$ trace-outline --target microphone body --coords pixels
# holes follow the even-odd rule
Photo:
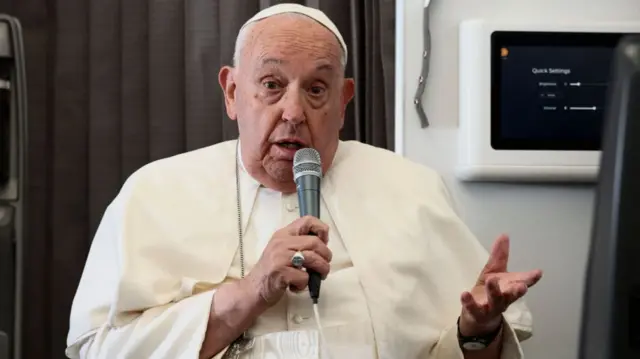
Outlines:
[[[320,219],[320,200],[321,181],[322,175],[320,158],[318,152],[310,148],[305,148],[296,152],[294,159],[294,178],[296,186],[299,204],[299,212],[301,217],[309,215]],[[317,303],[319,298],[321,283],[321,278],[320,274],[313,270],[307,269],[309,277],[308,287],[313,303]],[[314,235],[313,232],[308,234]]]
[[[320,188],[321,180],[319,177],[312,175],[302,175],[296,181],[296,185],[299,203],[300,218],[309,215],[320,219]]]

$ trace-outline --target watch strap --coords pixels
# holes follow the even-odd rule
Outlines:
[[[491,332],[483,335],[477,336],[465,336],[461,333],[460,328],[460,316],[457,322],[457,335],[460,347],[463,349],[472,351],[485,349],[487,347],[493,342],[501,331],[503,326],[504,320],[500,322],[498,328]]]

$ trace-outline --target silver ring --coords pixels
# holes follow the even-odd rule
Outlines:
[[[304,257],[302,253],[303,252],[298,251],[292,256],[291,261],[291,263],[294,267],[299,268],[300,268],[303,266],[305,258]]]

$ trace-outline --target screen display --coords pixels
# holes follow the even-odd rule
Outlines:
[[[595,151],[600,150],[605,104],[607,97],[615,47],[624,34],[516,32],[493,32],[492,37],[492,74],[491,139],[492,147],[497,150],[572,150]]]

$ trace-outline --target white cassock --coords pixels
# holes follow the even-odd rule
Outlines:
[[[427,359],[463,359],[457,340],[456,321],[461,309],[460,294],[472,287],[488,257],[488,253],[455,214],[441,178],[432,171],[385,150],[351,141],[340,143],[332,166],[323,179],[321,219],[330,226],[329,247],[333,253],[331,272],[322,285],[319,307],[322,324],[332,358]],[[236,199],[236,141],[230,141],[151,163],[133,174],[107,209],[94,239],[72,308],[66,354],[71,358],[143,358],[156,359],[197,358],[205,332],[211,303],[217,286],[240,277]],[[307,291],[297,294],[289,293],[260,317],[250,331],[256,338],[255,347],[242,358],[325,358]],[[247,273],[257,261],[274,231],[289,224],[299,216],[296,194],[283,194],[262,187],[239,166]],[[532,318],[524,302],[520,299],[506,311],[502,359],[523,358],[519,342],[532,336]]]

